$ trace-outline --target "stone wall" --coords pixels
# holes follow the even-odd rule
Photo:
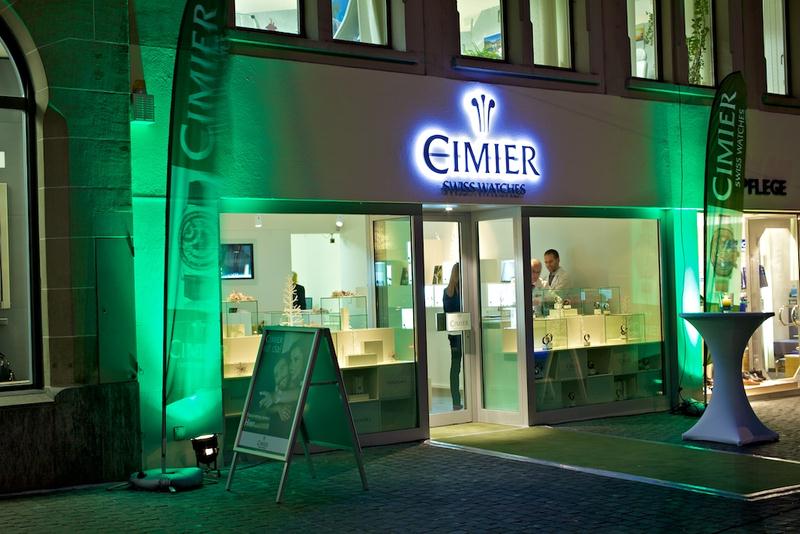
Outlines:
[[[141,442],[139,438],[139,404],[138,385],[135,381],[65,389],[56,394],[52,402],[0,407],[0,418],[3,422],[3,430],[0,434],[0,450],[4,459],[0,464],[0,493],[13,493],[38,489],[125,480],[140,467]]]

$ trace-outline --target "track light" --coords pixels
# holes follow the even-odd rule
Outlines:
[[[344,223],[343,217],[341,215],[339,216],[338,216],[335,224],[337,228],[337,229],[341,229],[343,227]]]
[[[256,215],[255,218],[255,227],[257,228],[261,228],[263,225],[262,216],[260,215]]]

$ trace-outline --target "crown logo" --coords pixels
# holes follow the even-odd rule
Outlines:
[[[476,133],[488,134],[490,130],[491,118],[491,112],[496,106],[496,101],[489,96],[487,104],[487,94],[482,94],[478,97],[472,97],[470,102],[476,114],[478,128]]]

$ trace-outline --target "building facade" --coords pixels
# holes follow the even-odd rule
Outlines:
[[[704,157],[709,108],[717,83],[730,72],[742,71],[748,86],[748,176],[742,282],[752,310],[774,310],[778,316],[752,339],[743,368],[752,393],[796,390],[799,166],[792,148],[800,117],[800,44],[800,4],[795,0],[575,1],[479,0],[417,1],[237,0],[226,3],[228,58],[222,95],[218,202],[221,282],[219,351],[210,351],[203,372],[219,373],[222,386],[205,405],[186,403],[166,408],[170,462],[195,463],[187,438],[201,432],[220,432],[229,451],[238,424],[261,329],[283,321],[283,294],[292,271],[305,289],[303,322],[331,328],[357,428],[365,445],[427,438],[430,426],[476,420],[523,425],[668,409],[703,393],[701,341],[677,316],[700,307]],[[50,3],[29,0],[1,3],[0,111],[7,122],[0,151],[0,182],[6,183],[5,228],[0,347],[15,375],[0,388],[0,411],[9,428],[3,441],[21,460],[3,468],[2,492],[123,478],[140,467],[155,467],[160,457],[165,223],[170,116],[176,47],[184,5],[159,2]],[[169,355],[179,361],[191,352],[191,333]],[[463,311],[459,325],[438,325],[440,313]],[[45,463],[34,443],[53,443]]]

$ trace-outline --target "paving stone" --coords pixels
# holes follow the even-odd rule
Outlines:
[[[0,502],[0,524],[3,532],[264,532],[524,532],[791,532],[800,524],[800,495],[790,495],[764,501],[746,502],[628,481],[612,479],[551,467],[418,444],[405,444],[364,449],[370,491],[363,491],[351,455],[343,451],[314,455],[317,478],[312,480],[303,461],[293,463],[283,504],[273,503],[282,465],[270,462],[237,471],[231,493],[224,490],[225,480],[212,480],[199,490],[173,494],[155,493],[122,489],[107,491],[108,486],[77,488],[39,495],[9,498]],[[564,425],[577,431],[602,432],[679,444],[679,434],[696,420],[667,414],[651,414]],[[798,399],[754,402],[757,413],[783,437],[779,443],[747,448],[753,453],[799,460],[798,432],[792,417]]]

